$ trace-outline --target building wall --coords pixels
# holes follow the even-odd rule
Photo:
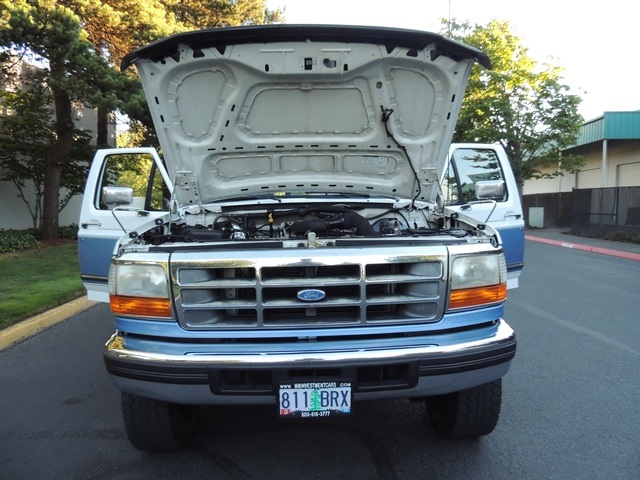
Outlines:
[[[574,153],[587,157],[587,161],[578,174],[567,174],[563,176],[551,179],[530,180],[525,183],[523,190],[524,195],[547,193],[569,192],[574,188],[593,188],[627,186],[640,186],[640,140],[609,140],[606,144],[606,160],[603,167],[603,142],[596,142],[582,147]]]
[[[618,142],[615,141],[613,151],[616,157],[612,159],[608,174],[608,186],[640,186],[640,141],[635,141],[621,145],[617,148],[615,147]]]
[[[552,193],[567,192],[575,188],[576,180],[576,175],[565,173],[564,175],[549,179],[538,179],[526,181],[523,188],[523,195],[528,195],[544,193]],[[550,173],[553,170],[549,169]]]
[[[0,230],[8,230],[10,229],[21,230],[33,228],[33,221],[28,208],[24,201],[17,196],[17,190],[13,184],[9,182],[0,182]],[[59,215],[59,226],[66,226],[78,223],[79,214],[81,206],[81,195],[78,195],[71,199]],[[31,188],[28,196],[31,206],[34,202],[33,188]],[[60,194],[64,196],[64,189]]]

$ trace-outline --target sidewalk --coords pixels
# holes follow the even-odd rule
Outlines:
[[[569,229],[549,228],[542,229],[526,229],[525,234],[526,240],[580,250],[623,258],[631,260],[640,261],[640,245],[636,244],[585,237],[571,235]]]

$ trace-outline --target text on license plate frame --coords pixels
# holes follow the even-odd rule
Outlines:
[[[352,410],[352,382],[348,380],[326,381],[293,382],[280,384],[278,391],[278,408],[280,417],[292,417],[311,418],[350,414]]]

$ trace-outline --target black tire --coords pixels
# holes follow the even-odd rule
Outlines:
[[[472,439],[491,433],[497,425],[501,408],[502,386],[501,378],[498,380],[465,390],[444,395],[429,397],[425,399],[428,414],[432,425],[438,433],[446,437],[460,439]]]
[[[150,452],[172,451],[181,448],[193,437],[196,423],[196,407],[185,405],[181,405],[158,401],[122,392],[122,410],[125,428],[130,443],[138,450]]]

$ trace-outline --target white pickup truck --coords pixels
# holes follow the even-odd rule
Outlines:
[[[360,400],[392,398],[423,399],[433,428],[447,437],[476,437],[490,433],[497,424],[501,402],[501,382],[516,351],[515,333],[503,318],[507,288],[516,285],[523,262],[524,224],[516,185],[505,153],[497,144],[450,145],[469,72],[475,61],[490,69],[490,61],[482,52],[432,33],[375,27],[272,25],[205,30],[176,35],[131,52],[121,66],[137,66],[162,148],[162,158],[151,148],[102,150],[97,153],[88,178],[80,220],[79,241],[82,276],[90,299],[110,302],[116,330],[104,348],[105,365],[121,395],[127,437],[136,448],[149,451],[175,449],[187,442],[193,432],[198,404],[272,404],[277,416],[307,418],[350,414]]]

